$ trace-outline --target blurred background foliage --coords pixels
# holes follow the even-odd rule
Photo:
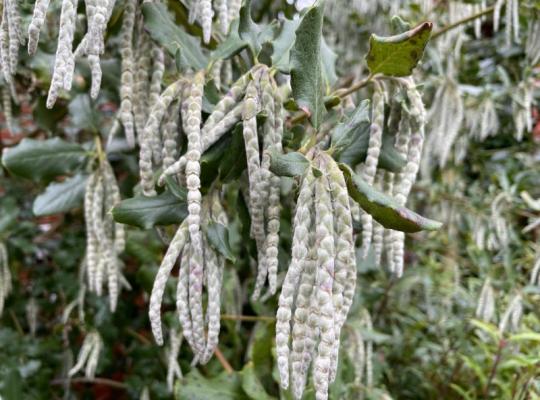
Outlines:
[[[440,45],[443,37],[432,40],[419,72],[427,108],[434,102],[441,80],[450,75],[458,83],[468,119],[482,119],[482,111],[477,104],[482,95],[493,98],[499,123],[495,133],[479,140],[466,122],[461,126],[454,156],[441,168],[434,161],[424,169],[412,195],[413,208],[445,223],[443,230],[408,236],[406,273],[398,280],[383,268],[375,267],[372,258],[360,262],[356,300],[343,333],[339,374],[331,389],[331,399],[381,398],[410,399],[540,399],[540,285],[530,279],[532,271],[540,257],[538,221],[540,212],[522,193],[540,199],[540,120],[538,107],[539,66],[529,64],[523,49],[529,24],[538,19],[540,2],[522,0],[520,7],[521,43],[505,46],[504,31],[494,32],[491,15],[481,21],[481,38],[475,38],[472,24],[463,25],[457,42]],[[125,275],[133,290],[122,292],[117,312],[110,314],[105,299],[86,293],[83,324],[76,308],[67,317],[62,316],[80,292],[79,268],[85,245],[82,209],[48,217],[35,217],[32,212],[33,199],[44,189],[44,184],[10,178],[5,169],[0,176],[0,240],[7,244],[14,288],[6,303],[0,322],[0,393],[3,399],[93,398],[97,399],[172,398],[166,387],[167,360],[164,350],[153,343],[147,317],[147,303],[154,276],[166,248],[154,230],[128,229]],[[190,368],[191,354],[186,345],[181,348],[179,362],[184,375],[175,388],[177,399],[287,399],[289,395],[279,389],[273,351],[275,297],[262,304],[249,301],[254,272],[243,251],[240,219],[246,218],[246,209],[231,188],[229,208],[239,210],[232,240],[237,262],[226,266],[223,294],[223,321],[218,354],[207,365]],[[37,55],[31,58],[21,51],[22,62],[16,80],[21,102],[14,106],[15,128],[1,130],[1,146],[13,146],[24,137],[41,138],[60,136],[76,142],[91,138],[92,132],[108,129],[118,103],[119,56],[112,50],[103,61],[104,76],[100,98],[92,103],[89,98],[89,69],[79,64],[73,91],[50,111],[44,107],[56,39],[60,3],[53,1]],[[355,1],[328,1],[325,36],[337,54],[338,74],[343,81],[363,74],[369,34],[391,34],[390,17],[399,15],[413,25],[429,18],[435,22],[436,31],[450,23],[452,7],[472,7],[480,1]],[[97,328],[104,341],[95,380],[66,377],[88,329]],[[523,80],[534,92],[533,129],[516,139],[512,100]],[[125,197],[130,197],[138,179],[135,152],[113,152],[110,157]],[[291,2],[254,0],[254,19],[266,21],[292,15],[297,11]],[[356,366],[358,338],[373,344],[373,375],[370,387],[358,382]],[[517,331],[500,333],[497,324],[514,294],[522,294],[524,313]],[[496,315],[490,323],[474,319],[481,287],[489,277],[495,293]],[[287,209],[282,218],[280,273],[285,271],[290,240]],[[164,319],[169,327],[175,327],[173,279],[164,299]],[[113,49],[121,21],[121,7],[117,7],[107,30],[109,47]],[[182,7],[169,1],[178,23],[194,34],[201,34],[188,24]],[[26,0],[20,5],[26,24],[34,4]],[[454,73],[448,72],[448,48],[453,52]],[[373,326],[365,325],[363,310],[369,310]]]

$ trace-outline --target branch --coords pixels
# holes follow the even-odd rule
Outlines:
[[[214,353],[216,357],[227,373],[228,374],[233,374],[234,370],[221,351],[217,346]]]
[[[374,74],[370,74],[368,77],[354,84],[348,88],[343,88],[337,90],[329,96],[331,102],[334,97],[344,98],[366,86],[373,80],[375,76]],[[289,124],[292,126],[293,125],[301,122],[308,117],[308,113],[305,111],[301,111],[289,120]]]
[[[493,12],[495,8],[494,6],[491,6],[482,11],[479,12],[470,16],[457,21],[442,28],[436,32],[431,36],[431,41],[451,30],[463,24],[465,24],[483,16],[487,15]]]

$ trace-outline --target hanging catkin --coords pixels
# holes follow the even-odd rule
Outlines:
[[[136,142],[135,138],[133,110],[134,104],[134,83],[135,63],[133,53],[133,35],[135,22],[136,8],[137,0],[126,0],[120,35],[121,41],[120,45],[121,63],[121,79],[120,94],[121,102],[119,115],[124,128],[126,139],[130,147],[134,147]]]
[[[377,169],[378,160],[381,149],[384,119],[384,94],[381,86],[377,85],[373,94],[372,101],[372,116],[370,130],[370,135],[364,169],[362,175],[363,179],[371,186],[374,181]],[[361,217],[362,227],[362,256],[366,257],[370,249],[372,239],[373,227],[373,223],[371,215],[367,213],[363,213]]]
[[[409,101],[410,110],[408,115],[411,132],[408,149],[407,158],[407,162],[404,168],[402,178],[396,183],[395,199],[400,205],[404,205],[406,201],[416,177],[419,168],[424,139],[425,115],[425,111],[421,96],[412,78],[404,78],[402,81],[406,90],[407,97]],[[396,275],[401,276],[403,272],[404,256],[404,232],[396,231],[394,237],[393,255],[395,267]]]
[[[285,390],[289,385],[289,337],[291,329],[290,325],[293,303],[300,277],[302,273],[306,259],[309,253],[309,234],[311,226],[311,211],[314,202],[313,198],[314,192],[314,176],[309,168],[306,175],[302,180],[301,185],[300,193],[297,201],[293,224],[293,234],[291,256],[291,261],[280,293],[276,318],[276,346],[277,364],[280,376],[281,385]]]
[[[50,1],[51,0],[36,0],[34,7],[33,15],[28,29],[28,53],[31,55],[35,53],[38,45],[39,40],[40,32],[45,20],[45,18]]]
[[[122,262],[118,256],[125,248],[125,229],[123,225],[113,221],[110,210],[121,201],[118,185],[111,166],[106,159],[100,161],[99,166],[88,179],[85,190],[84,207],[84,212],[86,227],[86,242],[85,263],[89,290],[95,292],[99,297],[102,293],[103,283],[106,277],[109,299],[111,312],[115,311],[119,294],[121,282],[123,278],[121,273]],[[129,288],[129,284],[125,281],[125,286]]]
[[[66,78],[70,73],[69,63],[73,56],[72,47],[75,29],[76,13],[76,7],[75,0],[63,0],[60,19],[60,25],[58,42],[54,65],[53,74],[46,104],[48,108],[53,108],[61,88],[64,88]]]
[[[12,289],[12,282],[11,273],[9,267],[8,255],[6,245],[2,242],[0,242],[0,316],[2,315],[6,298],[10,293]]]

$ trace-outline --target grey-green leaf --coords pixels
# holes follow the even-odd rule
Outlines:
[[[53,182],[48,185],[44,192],[36,197],[33,204],[33,213],[37,216],[51,215],[69,211],[74,208],[81,206],[84,197],[86,182],[89,176],[78,174],[61,182]]]
[[[273,152],[270,154],[271,160],[270,167],[270,171],[276,175],[281,176],[294,177],[303,175],[305,170],[310,164],[309,160],[302,154],[298,152],[291,152],[284,154]]]
[[[217,48],[212,53],[212,59],[214,60],[227,59],[235,55],[248,46],[248,42],[240,37],[239,30],[239,18],[232,21],[230,28],[229,33],[225,40],[219,44]]]
[[[285,19],[283,23],[280,31],[276,38],[272,42],[273,51],[271,56],[272,66],[285,73],[290,73],[290,52],[294,44],[296,36],[296,30],[300,24],[301,19],[295,19],[293,20]]]
[[[312,125],[317,129],[321,123],[325,108],[323,99],[324,95],[323,88],[324,90],[321,67],[322,63],[321,58],[321,43],[323,19],[323,8],[322,4],[318,3],[314,6],[309,8],[296,32],[296,39],[290,55],[291,59],[291,83],[293,96],[299,106],[309,114]]]
[[[43,141],[25,138],[16,146],[4,149],[2,160],[3,164],[12,174],[27,178],[40,179],[48,179],[71,172],[82,164],[87,154],[86,150],[77,144],[67,142],[59,138],[48,139]]]
[[[242,381],[242,388],[249,398],[253,400],[271,400],[276,398],[268,395],[258,376],[257,375],[257,371],[255,370],[253,362],[248,362],[243,368],[240,374]]]
[[[184,67],[192,68],[197,70],[204,69],[208,62],[208,58],[204,53],[199,39],[190,35],[177,25],[168,11],[166,5],[159,3],[146,3],[141,6],[144,17],[145,26],[154,40],[161,44],[174,58],[179,50],[180,64]]]
[[[187,215],[187,206],[185,202],[181,200],[169,191],[166,191],[154,197],[138,196],[124,200],[114,207],[112,211],[113,217],[115,221],[121,223],[139,227],[145,229],[149,229],[157,225],[169,225],[181,223]]]
[[[412,29],[398,35],[387,37],[383,37],[372,34],[369,41],[370,47],[366,57],[368,68],[372,74],[381,73],[388,76],[394,76],[399,77],[411,75],[413,69],[415,68],[422,57],[425,47],[430,38],[433,25],[431,22],[425,22]]]
[[[346,121],[337,125],[332,132],[331,137],[334,150],[334,157],[339,161],[353,166],[365,160],[369,141],[370,113],[370,104],[369,100],[363,100]],[[399,172],[405,165],[406,161],[394,148],[394,138],[390,135],[385,134],[383,137],[383,142],[379,159],[379,167],[387,170],[391,172]]]
[[[425,230],[438,230],[443,224],[437,221],[426,218],[410,210],[403,206],[398,205],[393,199],[378,191],[365,182],[361,177],[356,174],[346,165],[340,163],[340,167],[344,174],[347,184],[349,195],[367,212],[372,215],[374,219],[386,228],[410,233]]]
[[[229,233],[228,228],[221,224],[213,221],[211,221],[206,228],[206,234],[210,244],[214,249],[224,257],[230,261],[234,263],[236,259],[232,251],[229,240]]]
[[[195,400],[245,400],[249,399],[242,390],[240,377],[237,373],[229,374],[224,373],[213,378],[207,378],[202,375],[194,368],[190,373],[176,383],[174,391],[174,396],[175,400],[182,400],[186,399]]]

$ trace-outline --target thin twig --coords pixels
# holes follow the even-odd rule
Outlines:
[[[275,317],[265,316],[260,316],[238,315],[234,315],[222,314],[221,317],[222,320],[228,320],[249,321],[260,321],[273,322],[275,321]]]
[[[373,80],[376,75],[371,73],[368,77],[354,84],[348,88],[343,88],[337,90],[328,97],[330,102],[334,101],[334,97],[338,97],[343,98],[357,91],[366,86]],[[291,126],[301,122],[310,115],[305,111],[303,110],[289,120],[289,123]]]
[[[489,377],[484,390],[484,398],[487,399],[489,398],[489,390],[496,373],[499,364],[502,356],[502,351],[506,344],[505,339],[500,339],[497,351],[491,370]]]
[[[66,383],[82,383],[97,384],[109,386],[125,390],[127,389],[127,385],[123,383],[109,379],[105,378],[95,378],[91,379],[80,377],[82,378],[64,379],[56,379],[50,382],[53,385],[62,385]]]
[[[9,312],[10,316],[12,319],[16,329],[18,333],[22,336],[24,335],[24,332],[17,318],[12,309],[10,309]]]
[[[451,30],[463,24],[465,24],[483,16],[484,16],[493,12],[495,8],[494,6],[491,6],[482,11],[457,21],[442,28],[436,32],[431,35],[431,41]]]
[[[228,374],[233,374],[234,370],[221,351],[218,347],[216,347],[215,352],[216,357],[227,373]]]
[[[146,345],[151,345],[152,343],[152,341],[147,338],[129,327],[125,329],[128,334],[129,334],[138,340],[142,343]]]

